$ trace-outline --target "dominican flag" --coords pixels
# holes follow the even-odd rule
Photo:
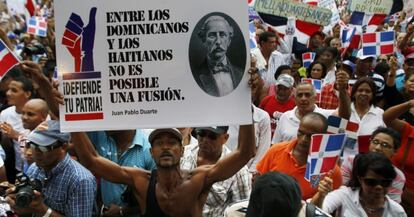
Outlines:
[[[341,56],[344,56],[348,49],[359,49],[360,39],[361,39],[361,35],[357,34],[356,35],[357,29],[356,27],[351,27],[341,26],[340,36],[342,44],[341,49]]]
[[[256,34],[255,31],[256,29],[253,22],[250,22],[249,25],[249,35],[250,49],[256,48],[257,47],[257,43],[255,38]]]
[[[369,33],[363,34],[362,39],[362,43],[363,55],[374,55],[376,56],[381,55],[385,55],[394,53],[394,43],[395,35],[394,31],[388,31],[386,32],[381,32]]]
[[[19,61],[8,48],[2,40],[0,38],[0,77],[2,77],[12,68],[17,64],[19,63]]]
[[[321,175],[328,173],[330,170],[334,169],[340,156],[346,138],[346,134],[316,134],[312,135],[310,148],[307,160],[307,163],[305,175],[305,179],[311,182],[311,185],[316,187]]]
[[[321,99],[321,91],[323,86],[322,83],[323,85],[323,80],[314,79],[310,78],[302,78],[302,82],[304,82],[312,84],[315,89],[316,93],[316,103],[319,103]]]
[[[260,16],[262,20],[283,36],[286,35],[292,35],[296,37],[297,41],[303,45],[307,45],[310,37],[314,34],[320,30],[321,26],[316,24],[308,23],[303,21],[297,20],[294,21],[294,25],[288,25],[288,19],[287,17],[283,17],[272,15],[261,13],[259,13]]]
[[[374,32],[377,28],[385,19],[387,15],[385,14],[367,14],[363,12],[360,12],[354,11],[351,16],[349,24],[354,26],[357,28],[357,34],[367,33]]]
[[[31,17],[35,15],[36,7],[34,2],[32,1],[34,0],[26,0],[25,5],[26,8],[30,16]]]
[[[369,152],[369,148],[371,135],[360,135],[362,136],[358,136],[358,141],[357,139],[358,147],[358,153],[365,153]]]
[[[308,53],[303,53],[302,55],[303,67],[308,68],[313,61],[314,61],[316,54],[317,53],[311,52],[306,52]]]
[[[331,115],[331,116],[328,117],[328,127],[327,132],[330,133],[335,134],[342,133],[346,133],[348,138],[357,139],[357,132],[359,128],[359,124],[355,123],[339,117]]]
[[[248,6],[250,7],[254,7],[255,1],[256,0],[248,0]]]
[[[36,35],[43,37],[46,37],[47,31],[47,23],[46,19],[47,18],[34,16],[35,17],[31,17],[28,22],[28,27],[27,32],[31,34]]]

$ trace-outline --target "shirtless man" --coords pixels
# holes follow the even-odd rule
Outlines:
[[[98,156],[91,143],[85,133],[72,133],[72,140],[81,163],[95,174],[111,182],[126,184],[133,187],[135,196],[139,204],[141,210],[141,214],[145,217],[202,217],[202,209],[212,184],[226,179],[232,176],[244,166],[254,155],[255,144],[254,135],[254,129],[253,125],[245,125],[240,127],[239,134],[239,147],[228,156],[219,161],[215,164],[201,166],[191,171],[184,171],[180,169],[180,160],[183,154],[184,148],[182,145],[182,135],[178,130],[173,128],[163,129],[157,129],[152,132],[149,137],[149,141],[151,144],[151,154],[157,164],[157,169],[151,172],[137,168],[127,167],[122,167],[102,157]]]
[[[98,155],[86,134],[82,132],[71,133],[72,141],[80,161],[84,166],[96,175],[115,183],[125,184],[132,187],[134,195],[138,202],[143,217],[201,217],[203,207],[211,186],[216,182],[228,179],[243,167],[255,155],[255,135],[253,125],[241,125],[239,131],[239,147],[227,156],[214,164],[201,166],[191,171],[184,171],[180,169],[180,160],[184,151],[182,144],[182,136],[177,129],[157,129],[150,134],[149,139],[151,146],[151,154],[157,164],[157,171],[152,173],[148,171],[132,167],[123,167]],[[40,68],[37,64],[25,61],[22,65],[23,70],[37,84],[42,88],[38,88],[47,100],[52,113],[58,117],[58,108],[57,103],[63,103],[62,97],[57,97],[56,91],[49,91],[54,88],[42,73]],[[249,86],[256,89],[259,85],[259,74],[250,68],[251,77],[249,81]],[[151,174],[154,175],[151,183]],[[123,215],[122,208],[119,214]]]

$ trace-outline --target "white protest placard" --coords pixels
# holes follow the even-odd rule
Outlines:
[[[406,17],[410,17],[414,16],[414,1],[412,0],[403,0],[403,6],[404,4],[403,11],[407,12],[406,13]]]
[[[247,43],[249,39],[247,5],[236,0],[222,1],[178,0],[174,1],[160,0],[145,1],[127,0],[120,1],[106,0],[55,0],[57,62],[59,75],[60,89],[64,95],[64,105],[59,108],[62,131],[79,131],[148,128],[247,124],[252,122],[250,92],[248,85],[249,48]]]
[[[11,15],[20,14],[24,14],[26,13],[26,9],[24,4],[25,4],[24,0],[7,0],[6,2],[8,10]]]
[[[332,12],[332,16],[330,22],[330,24],[326,26],[324,26],[324,32],[327,33],[340,21],[340,17],[339,13],[335,0],[321,0],[318,2],[318,6],[322,8],[325,8],[331,11]]]
[[[350,10],[353,11],[364,12],[370,14],[375,14],[373,13],[380,14],[389,14],[391,10],[393,4],[393,0],[351,0],[349,4]]]
[[[255,11],[278,16],[287,17],[296,17],[296,19],[307,22],[321,25],[325,26],[330,24],[332,15],[332,12],[328,9],[314,6],[299,2],[295,2],[291,0],[255,0]]]

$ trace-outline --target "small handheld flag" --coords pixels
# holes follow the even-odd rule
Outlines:
[[[317,53],[311,52],[306,52],[308,53],[303,53],[302,55],[303,67],[308,68],[313,61],[314,61],[316,54]]]
[[[307,160],[307,165],[305,175],[305,179],[313,182],[312,185],[316,186],[319,181],[320,177],[317,177],[324,174],[335,168],[337,161],[338,160],[346,139],[346,134],[316,134],[312,135],[310,148]]]
[[[249,35],[250,49],[252,49],[257,47],[257,43],[255,38],[256,34],[256,32],[255,34],[256,29],[253,22],[250,22],[249,25]]]
[[[363,34],[362,39],[362,43],[363,55],[375,55],[375,56],[391,54],[394,53],[394,46],[395,32],[393,31],[389,31],[385,32],[381,32],[369,33]]]
[[[359,124],[355,123],[339,117],[331,115],[331,116],[328,117],[328,127],[327,132],[330,133],[334,134],[341,133],[346,133],[348,138],[357,139],[357,132],[359,128]]]
[[[12,68],[17,64],[19,63],[19,61],[8,48],[4,42],[0,39],[0,77],[2,77]]]
[[[312,84],[315,89],[316,93],[316,102],[319,103],[321,99],[321,93],[323,85],[321,84],[323,84],[323,80],[308,78],[302,78],[302,82],[306,82]]]
[[[47,31],[47,23],[46,18],[42,17],[31,17],[28,22],[28,27],[27,32],[31,34],[36,35],[43,37],[46,37]]]

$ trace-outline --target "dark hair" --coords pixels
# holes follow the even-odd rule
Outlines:
[[[321,78],[324,78],[326,75],[327,71],[327,67],[322,63],[318,61],[313,61],[315,62],[312,62],[306,70],[307,74],[307,77],[310,78],[311,78],[311,69],[312,69],[314,65],[319,64],[322,66],[322,74]]]
[[[32,80],[28,79],[29,78],[22,76],[17,77],[13,78],[13,82],[14,81],[22,83],[22,89],[26,92],[30,92],[33,97],[34,92],[34,88],[33,85]]]
[[[390,69],[389,65],[387,63],[381,62],[379,63],[375,66],[375,67],[374,71],[379,74],[385,78],[387,75]]]
[[[254,183],[252,189],[246,214],[246,217],[267,217],[272,216],[295,217],[297,216],[302,206],[301,199],[302,196],[300,186],[294,178],[285,174],[277,172],[268,172],[258,177]]]
[[[263,42],[267,42],[269,38],[276,37],[277,37],[275,33],[273,32],[266,31],[264,32],[259,35],[258,42],[260,45]]]
[[[3,76],[2,80],[8,80],[6,79],[11,78],[13,79],[17,77],[22,77],[23,75],[23,73],[18,66],[16,66],[12,68]]]
[[[379,127],[372,133],[371,138],[372,140],[377,134],[382,133],[389,135],[391,138],[392,136],[394,147],[394,151],[396,151],[400,146],[400,134],[398,132],[391,128],[383,127]]]
[[[372,92],[372,98],[370,102],[370,104],[375,106],[376,102],[376,86],[374,82],[371,78],[367,77],[363,77],[363,78],[358,79],[354,85],[353,85],[351,93],[351,101],[354,102],[355,102],[355,97],[354,97],[357,90],[362,84],[367,83],[369,86]]]
[[[321,55],[325,52],[328,52],[332,54],[333,58],[333,60],[337,61],[336,60],[338,59],[339,53],[337,48],[331,47],[326,47],[322,50]]]
[[[330,45],[331,40],[335,39],[334,38],[333,36],[328,36],[324,39],[324,43],[325,47],[329,47]]]
[[[321,114],[316,112],[310,112],[308,113],[302,117],[302,121],[303,120],[306,118],[310,118],[315,120],[316,121],[315,119],[318,119],[323,125],[323,132],[320,133],[326,133],[328,128],[328,125],[327,118]]]
[[[348,186],[355,190],[357,188],[361,187],[361,183],[360,183],[358,178],[366,175],[369,170],[387,179],[395,179],[397,174],[392,163],[384,154],[375,152],[369,152],[364,154],[358,154],[355,158],[353,162],[352,176]]]
[[[412,72],[405,72],[404,81],[405,83],[412,75],[413,77],[414,73]]]
[[[291,67],[288,65],[283,65],[279,66],[276,70],[275,75],[274,73],[274,77],[277,81],[277,79],[281,73],[282,71],[287,69],[291,70]]]

